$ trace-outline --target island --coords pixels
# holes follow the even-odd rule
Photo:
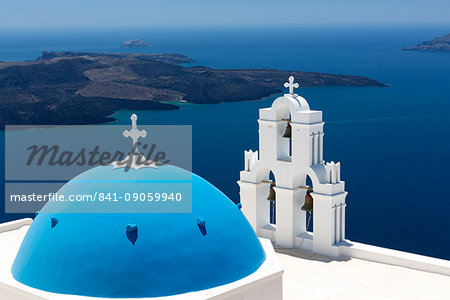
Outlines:
[[[383,87],[387,85],[369,78],[360,76],[271,69],[214,69],[203,66],[184,66],[185,63],[192,63],[191,59],[181,54],[94,53],[88,52],[43,52],[42,56],[33,61],[11,62],[0,62],[0,126],[18,124],[94,124],[114,121],[112,114],[119,109],[136,110],[160,110],[179,109],[177,105],[165,103],[168,101],[181,101],[201,104],[231,101],[256,100],[281,92],[280,88],[290,75],[294,76],[303,87],[318,86],[362,86]]]
[[[450,51],[450,34],[448,34],[441,37],[436,38],[422,43],[412,47],[403,47],[402,50],[407,50],[422,51],[429,52],[446,51]]]
[[[123,42],[120,47],[125,48],[144,48],[149,46],[146,42],[138,39],[131,39],[133,40],[128,40]]]

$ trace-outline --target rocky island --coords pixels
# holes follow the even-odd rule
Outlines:
[[[403,50],[407,50],[424,51],[428,52],[445,51],[450,51],[450,34],[448,34],[441,37],[436,38],[422,43],[412,47],[403,47],[402,51]]]
[[[146,42],[138,39],[131,39],[133,40],[128,40],[123,42],[120,47],[125,48],[144,48],[149,46]]]
[[[45,52],[34,61],[12,62],[0,62],[0,126],[7,124],[84,124],[103,123],[113,121],[112,113],[119,109],[143,110],[178,109],[176,105],[163,103],[168,100],[181,100],[193,103],[218,103],[228,101],[255,100],[280,92],[280,88],[291,74],[304,86],[367,86],[382,87],[386,85],[370,78],[358,76],[296,71],[285,71],[273,69],[214,69],[202,66],[186,67],[181,64],[193,61],[182,54],[137,54],[74,52]]]

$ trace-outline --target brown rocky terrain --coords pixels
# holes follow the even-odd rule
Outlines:
[[[102,123],[114,120],[110,115],[116,110],[125,109],[141,110],[162,109],[175,109],[179,107],[162,102],[182,100],[193,103],[217,103],[229,101],[255,100],[272,94],[281,92],[280,88],[291,74],[303,86],[374,86],[381,87],[385,85],[373,79],[357,76],[295,71],[285,71],[273,69],[214,69],[200,66],[186,67],[181,64],[193,62],[188,57],[178,54],[134,54],[112,53],[62,52],[45,52],[37,60],[22,62],[0,62],[0,126],[7,124],[83,124]]]
[[[422,43],[412,47],[404,47],[403,50],[428,51],[426,52],[446,51],[450,51],[450,34],[448,34],[441,37],[436,38]]]

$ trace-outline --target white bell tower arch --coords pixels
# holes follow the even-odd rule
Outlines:
[[[340,163],[326,163],[323,159],[323,129],[322,112],[311,110],[306,100],[302,97],[294,93],[293,88],[299,88],[292,75],[284,86],[289,88],[289,93],[277,98],[270,108],[259,109],[259,151],[245,151],[245,170],[241,171],[238,183],[240,187],[240,198],[243,212],[259,236],[271,239],[277,246],[292,248],[300,247],[313,252],[337,257],[337,245],[345,239],[345,200],[347,193],[344,189],[344,182],[340,180]],[[306,182],[308,175],[312,181],[313,213],[313,233],[306,232],[306,212],[301,210],[306,194]],[[267,199],[270,187],[269,174],[270,170],[274,174],[276,198],[276,224],[270,224],[270,203]],[[291,138],[282,137],[289,122],[291,129]]]

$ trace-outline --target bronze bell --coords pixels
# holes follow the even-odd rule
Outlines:
[[[313,198],[310,194],[310,191],[308,190],[305,197],[305,201],[303,207],[302,205],[301,210],[306,211],[313,211]]]
[[[285,138],[289,138],[289,140],[292,136],[292,128],[289,122],[288,122],[286,127],[285,132],[283,136]]]
[[[268,197],[267,198],[268,201],[274,201],[276,200],[276,196],[274,188],[272,188],[276,185],[273,183],[271,183]]]

